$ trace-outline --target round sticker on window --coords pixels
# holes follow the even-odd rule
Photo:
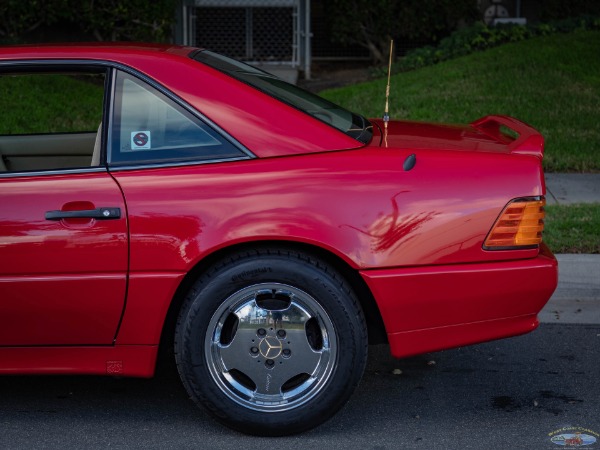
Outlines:
[[[140,150],[151,149],[151,135],[150,131],[135,131],[131,133],[131,150]]]

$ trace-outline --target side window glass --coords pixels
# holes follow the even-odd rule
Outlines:
[[[168,162],[175,161],[223,159],[237,158],[245,154],[206,124],[157,90],[140,80],[123,72],[118,72],[116,87],[113,133],[110,160],[110,164],[126,164],[142,162]]]
[[[91,166],[95,147],[100,152],[100,139],[97,140],[98,129],[102,121],[106,74],[104,69],[95,72],[91,71],[68,70],[47,72],[20,67],[16,72],[0,72],[0,172],[14,172],[56,170]],[[100,161],[97,157],[95,166]]]

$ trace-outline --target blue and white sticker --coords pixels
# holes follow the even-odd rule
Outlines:
[[[146,130],[147,131],[135,131],[131,132],[131,150],[144,150],[151,149],[151,132]]]

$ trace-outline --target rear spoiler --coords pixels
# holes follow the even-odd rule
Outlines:
[[[543,160],[544,148],[544,138],[537,130],[527,124],[509,116],[497,115],[488,115],[475,121],[470,124],[475,129],[500,142],[507,144],[507,147],[511,153],[531,155]],[[502,132],[501,127],[507,127],[519,136],[515,139]]]

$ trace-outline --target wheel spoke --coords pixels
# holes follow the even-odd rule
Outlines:
[[[297,330],[288,334],[282,349],[290,351],[290,356],[287,358],[282,355],[275,359],[273,367],[269,369],[265,367],[265,371],[260,372],[261,380],[256,382],[257,388],[256,393],[262,395],[278,395],[283,394],[282,388],[286,382],[297,376],[305,374],[310,377],[315,375],[322,357],[322,351],[317,352],[312,349],[308,343],[306,335],[303,331]]]
[[[239,370],[249,377],[256,383],[253,374],[257,370],[258,358],[251,356],[251,350],[256,344],[252,342],[253,338],[257,340],[255,331],[238,329],[235,337],[229,345],[225,346],[218,344],[218,353],[223,364],[223,371],[225,372],[234,369]]]

